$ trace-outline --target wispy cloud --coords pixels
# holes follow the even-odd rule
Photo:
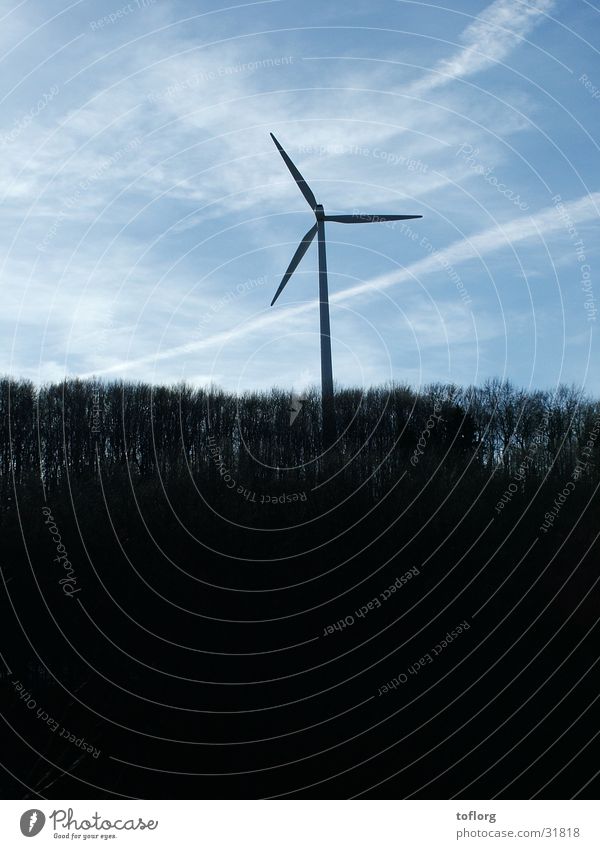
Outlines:
[[[510,247],[529,239],[548,238],[553,232],[564,231],[564,219],[560,218],[555,207],[548,207],[531,216],[517,217],[499,226],[486,229],[468,238],[457,240],[446,248],[435,252],[403,269],[369,280],[332,295],[330,299],[333,304],[343,304],[365,295],[391,288],[403,282],[421,278],[432,273],[439,274],[446,262],[454,267],[466,261],[480,258],[500,249]],[[95,373],[101,375],[112,374],[132,370],[161,361],[203,350],[216,350],[222,345],[250,334],[262,332],[267,328],[275,325],[280,328],[285,322],[315,310],[315,304],[308,303],[294,306],[277,312],[271,311],[230,330],[223,331],[193,342],[177,346],[145,356],[112,365]],[[598,218],[600,206],[600,191],[566,204],[564,208],[573,224],[582,224]]]
[[[534,28],[545,21],[547,15],[556,7],[556,0],[531,0],[527,3],[520,0],[496,0],[491,5],[487,6],[461,34],[461,40],[465,45],[451,56],[442,60],[433,68],[431,73],[415,83],[411,89],[411,93],[421,93],[445,85],[453,80],[470,77],[502,61],[516,48],[522,45],[524,39]]]
[[[554,8],[568,16],[568,5],[557,0],[496,0],[473,16],[412,2],[415,35],[404,34],[409,58],[418,53],[423,77],[407,84],[407,65],[379,58],[397,55],[398,37],[367,4],[331,15],[315,0],[305,6],[277,3],[200,16],[192,0],[135,6],[136,11],[94,30],[89,23],[107,13],[100,0],[89,0],[45,26],[42,5],[31,19],[27,2],[10,14],[11,32],[30,37],[4,61],[6,94],[0,126],[1,162],[0,244],[3,304],[0,326],[0,368],[34,378],[93,372],[167,381],[192,366],[197,381],[212,373],[211,356],[223,344],[224,357],[213,370],[231,387],[251,360],[251,380],[287,381],[287,360],[255,353],[276,337],[275,327],[294,333],[304,359],[319,351],[313,303],[263,312],[268,293],[253,289],[237,298],[237,285],[286,266],[297,240],[308,227],[308,210],[270,142],[268,129],[277,133],[329,211],[425,212],[424,229],[439,250],[435,257],[405,238],[401,252],[407,268],[384,275],[398,242],[382,229],[331,232],[332,239],[356,240],[347,263],[332,240],[331,268],[351,269],[351,277],[330,276],[341,346],[350,338],[367,374],[381,374],[381,362],[348,316],[364,292],[359,311],[396,351],[408,344],[393,322],[408,322],[419,346],[428,348],[429,363],[441,360],[447,340],[460,347],[473,321],[441,265],[464,263],[460,273],[471,296],[478,338],[504,333],[492,288],[480,298],[478,250],[484,256],[506,245],[489,270],[508,299],[501,307],[524,311],[522,278],[509,245],[529,242],[518,254],[525,267],[545,276],[555,272],[527,217],[482,231],[482,212],[491,223],[514,215],[514,205],[455,154],[465,142],[478,151],[477,159],[535,209],[546,205],[547,186],[572,196],[563,165],[536,154],[536,123],[551,138],[557,114],[527,85],[527,75],[545,85],[543,60],[559,68],[549,36],[555,35]],[[404,318],[390,317],[383,300],[365,295],[401,285]],[[556,244],[568,241],[550,210],[533,216]],[[451,85],[454,80],[473,79],[488,71],[483,87]],[[512,51],[517,51],[521,76],[506,77]],[[40,111],[38,101],[54,84],[59,92]],[[420,38],[431,31],[431,16],[445,40]],[[229,290],[236,299],[215,312],[213,308]],[[576,273],[566,260],[560,271],[566,281]],[[437,295],[424,307],[422,295],[426,288]],[[397,367],[407,375],[404,348]],[[568,138],[564,153],[578,159]],[[442,85],[444,97],[427,98]],[[535,307],[553,309],[547,299]]]

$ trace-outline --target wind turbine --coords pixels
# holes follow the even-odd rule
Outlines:
[[[329,448],[335,440],[336,434],[333,395],[333,378],[331,348],[330,325],[325,238],[325,221],[347,224],[381,222],[421,218],[421,215],[384,215],[365,214],[325,215],[323,204],[318,204],[312,191],[289,156],[272,133],[271,137],[304,197],[315,214],[316,222],[305,235],[301,241],[286,271],[271,303],[272,307],[318,233],[320,331],[321,355],[322,413],[323,438],[325,448]]]

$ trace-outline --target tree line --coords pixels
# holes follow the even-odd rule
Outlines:
[[[217,445],[222,465],[241,478],[272,483],[292,477],[311,484],[322,471],[319,393],[314,388],[304,393],[292,421],[290,393],[279,389],[236,396],[215,388],[205,389],[182,384],[169,387],[127,382],[104,383],[74,379],[35,388],[31,382],[6,378],[0,381],[0,463],[3,504],[13,486],[40,479],[48,491],[61,486],[69,478],[93,477],[100,466],[106,472],[125,469],[134,480],[158,474],[166,479],[186,474],[214,481],[220,476],[209,447]],[[496,378],[476,387],[433,384],[419,393],[406,386],[392,385],[365,390],[344,388],[336,393],[336,418],[339,439],[334,451],[354,481],[373,478],[375,489],[407,469],[411,475],[435,462],[512,476],[525,464],[528,477],[569,474],[587,444],[585,476],[597,474],[600,404],[573,387],[560,386],[554,391],[528,391]]]
[[[4,660],[41,709],[102,753],[85,758],[31,715],[9,682],[7,718],[32,748],[13,735],[6,747],[36,793],[70,799],[90,790],[79,779],[126,794],[200,798],[266,796],[324,779],[333,734],[348,765],[367,763],[360,787],[398,773],[390,793],[399,798],[440,773],[431,794],[448,797],[465,784],[463,753],[485,740],[485,764],[499,764],[506,782],[531,762],[538,773],[524,775],[515,792],[526,799],[555,773],[539,756],[548,746],[527,733],[535,721],[554,722],[550,741],[572,726],[579,730],[569,749],[588,751],[587,776],[597,770],[597,751],[584,746],[595,733],[592,677],[599,592],[597,582],[600,404],[573,388],[527,391],[496,379],[475,388],[433,384],[420,391],[401,385],[336,391],[337,445],[323,456],[319,393],[315,388],[299,395],[282,389],[233,395],[216,388],[73,380],[36,387],[28,381],[0,380],[0,528],[3,539],[4,616],[11,629]],[[464,620],[468,631],[416,676],[409,672]],[[421,768],[422,759],[456,727],[456,745],[433,766]],[[354,795],[354,770],[345,771],[331,792]],[[117,770],[112,755],[126,762],[155,764],[159,770]],[[547,792],[561,797],[573,792],[566,771]],[[209,742],[204,747],[163,747],[164,738]],[[499,725],[524,707],[535,712],[521,725]],[[409,677],[410,689],[381,694],[402,673]],[[493,793],[483,779],[475,786],[483,798]],[[370,758],[377,750],[390,755],[384,766]],[[431,719],[423,737],[410,733],[424,724]],[[489,708],[497,697],[507,700],[503,708]],[[482,770],[477,749],[472,776]],[[230,742],[260,740],[234,749]],[[290,763],[289,774],[270,767]],[[578,684],[571,702],[564,690]]]

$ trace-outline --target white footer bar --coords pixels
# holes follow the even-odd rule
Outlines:
[[[256,801],[59,801],[27,800],[0,802],[0,847],[13,847],[75,844],[162,847],[169,849],[204,846],[208,849],[368,849],[375,846],[384,849],[443,849],[447,847],[512,847],[518,849],[577,847],[581,849],[600,849],[599,804],[594,801],[328,801],[306,800]],[[36,839],[32,845],[25,842],[28,838]]]

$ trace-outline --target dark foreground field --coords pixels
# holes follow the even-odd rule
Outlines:
[[[335,399],[339,442],[323,456],[317,394],[299,400],[282,391],[235,397],[212,391],[73,381],[40,389],[7,380],[0,383],[0,528],[2,535],[2,787],[5,797],[46,798],[422,797],[597,797],[599,752],[598,512],[600,405],[568,389],[528,394],[496,381],[476,390],[434,385],[419,395],[404,387],[340,391]]]

